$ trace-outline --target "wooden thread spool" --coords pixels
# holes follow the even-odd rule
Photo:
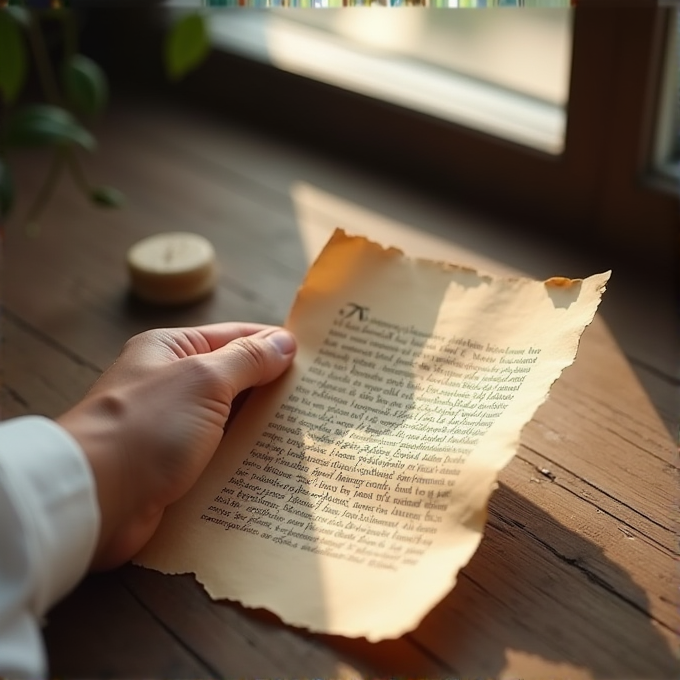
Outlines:
[[[140,298],[151,303],[163,305],[177,305],[190,303],[205,297],[214,290],[217,280],[217,266],[215,252],[211,243],[201,235],[185,232],[172,232],[159,234],[143,239],[131,247],[127,255],[127,262],[133,291]]]

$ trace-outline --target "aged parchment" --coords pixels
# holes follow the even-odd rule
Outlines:
[[[193,572],[213,598],[226,598],[254,608],[268,608],[285,622],[319,632],[378,640],[398,636],[416,627],[425,614],[454,586],[459,569],[468,562],[482,538],[488,501],[498,473],[513,457],[522,427],[528,422],[563,369],[573,361],[581,334],[594,315],[610,273],[577,280],[557,278],[542,282],[486,276],[466,268],[409,258],[402,253],[337,230],[309,272],[286,324],[298,337],[299,350],[294,367],[279,381],[252,394],[237,417],[207,470],[187,497],[169,509],[155,537],[135,562],[168,573]]]

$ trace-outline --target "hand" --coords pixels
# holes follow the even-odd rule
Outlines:
[[[160,522],[164,509],[187,492],[207,465],[220,441],[235,398],[242,390],[274,380],[290,366],[296,350],[295,340],[289,332],[279,328],[252,324],[225,323],[198,327],[148,331],[129,339],[117,360],[102,376],[82,401],[57,420],[81,445],[94,473],[102,519],[100,537],[93,561],[94,568],[109,568],[127,561],[148,542]]]

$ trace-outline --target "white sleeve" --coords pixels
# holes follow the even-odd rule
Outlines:
[[[71,435],[53,421],[39,416],[27,416],[0,423],[0,677],[21,678],[38,678],[47,675],[46,659],[40,629],[40,620],[50,606],[65,595],[85,573],[93,556],[99,532],[100,518],[94,477],[82,451]]]

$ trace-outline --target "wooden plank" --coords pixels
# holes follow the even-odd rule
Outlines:
[[[169,678],[192,677],[214,677],[214,670],[200,661],[180,640],[158,623],[157,619],[126,589],[121,580],[119,571],[89,577],[67,598],[49,613],[44,631],[51,677],[165,677]]]
[[[529,533],[546,542],[565,559],[574,559],[576,568],[586,570],[603,585],[651,616],[670,630],[680,629],[679,600],[676,580],[673,576],[676,562],[675,545],[670,548],[650,538],[651,521],[630,510],[628,506],[589,485],[561,466],[556,466],[539,454],[522,447],[513,463],[504,471],[499,479],[513,491],[540,507],[544,508],[553,521],[536,527],[532,519],[525,525]],[[577,551],[569,541],[560,544],[555,541],[559,533],[552,530],[555,523],[578,535],[581,546]],[[549,470],[548,477],[541,470]]]
[[[2,414],[3,418],[32,413],[53,417],[60,415],[82,397],[100,374],[97,368],[83,361],[78,357],[54,344],[49,337],[38,332],[6,309],[3,320],[3,384],[9,397]]]
[[[536,416],[536,427],[527,427],[522,440],[526,446],[567,467],[575,474],[614,498],[620,499],[641,515],[651,519],[664,531],[675,531],[675,512],[677,461],[673,445],[648,399],[637,383],[624,357],[614,351],[606,328],[601,323],[594,323],[583,335],[578,359],[564,374],[553,390],[550,399]]]
[[[376,233],[369,221],[397,224],[425,236],[431,235],[460,258],[461,252],[492,267],[495,261],[504,261],[507,272],[514,257],[526,262],[537,246],[509,235],[507,226],[450,205],[438,204],[424,196],[387,182],[355,167],[346,167],[272,138],[264,138],[232,123],[218,122],[203,113],[172,110],[167,116],[154,117],[153,109],[143,111],[140,115],[131,116],[128,112],[116,113],[106,134],[115,135],[118,144],[142,139],[173,163],[198,168],[215,180],[227,183],[237,183],[243,193],[255,196],[279,210],[289,209],[292,200],[298,219],[301,206],[295,187],[307,185],[317,190],[313,208],[318,222],[326,233],[340,225],[354,232],[369,230]],[[545,276],[553,275],[555,271],[546,264]],[[582,273],[589,273],[581,261]],[[562,255],[556,251],[553,261]],[[541,258],[532,258],[534,262],[541,262]]]
[[[116,111],[110,123],[124,136],[144,140],[180,162],[202,166],[214,176],[238,183],[245,193],[258,193],[271,203],[285,201],[295,183],[307,182],[320,190],[394,221],[415,227],[421,231],[454,242],[460,247],[536,278],[545,278],[559,273],[570,276],[583,276],[603,268],[612,267],[612,263],[583,248],[557,245],[548,224],[545,237],[519,238],[513,226],[425,196],[402,186],[396,192],[393,184],[353,166],[343,165],[270,136],[266,136],[207,113],[177,106],[176,102],[161,113],[157,105],[148,103],[133,115],[130,111]],[[670,282],[648,281],[636,272],[618,272],[616,268],[603,307],[606,316],[628,355],[663,373],[677,377],[680,366],[678,325],[675,313],[673,287]],[[346,219],[335,203],[326,217],[335,226]],[[652,337],[647,331],[651,325],[658,330]],[[357,225],[348,220],[346,226],[351,229]]]
[[[86,222],[92,215],[92,209],[83,205],[79,196],[65,187],[54,200],[54,212],[59,216],[36,241],[29,241],[20,234],[10,233],[7,238],[6,275],[13,285],[5,291],[5,304],[42,332],[50,334],[57,342],[103,368],[113,360],[125,340],[135,333],[150,327],[166,325],[189,325],[229,319],[274,323],[281,322],[297,286],[293,275],[276,273],[266,255],[267,249],[261,247],[252,258],[242,257],[243,250],[222,242],[217,234],[207,232],[220,254],[223,272],[218,290],[213,297],[195,306],[164,310],[134,304],[129,298],[124,258],[128,243],[115,234],[123,223],[133,233],[136,223],[145,223],[147,231],[140,230],[139,236],[156,231],[186,228],[185,223],[169,225],[163,216],[131,207],[117,214],[121,222],[106,214],[108,222],[93,229]],[[248,272],[253,285],[262,285],[263,295],[233,278],[230,262]],[[93,335],[101,339],[101,343],[94,343],[88,338]]]
[[[279,626],[262,623],[245,615],[227,604],[213,602],[191,576],[168,576],[137,567],[131,567],[125,570],[126,585],[152,610],[166,626],[204,657],[219,674],[228,677],[277,677],[298,675],[305,672],[305,657],[319,665],[308,664],[307,671],[317,676],[334,676],[339,660],[337,656],[318,649],[312,644],[296,638],[294,633]]]
[[[405,678],[450,678],[456,675],[455,670],[438,658],[411,636],[407,634],[399,638],[370,643],[364,638],[353,639],[336,636],[317,636],[335,649],[370,663],[376,669],[378,677]]]
[[[47,415],[57,415],[83,394],[86,387],[82,381],[74,380],[70,372],[74,368],[71,364],[84,369],[85,383],[91,382],[98,375],[97,368],[74,361],[66,344],[62,345],[52,340],[53,334],[66,343],[68,339],[53,331],[52,327],[48,325],[46,332],[37,331],[11,312],[8,316],[12,331],[5,336],[10,349],[9,358],[12,367],[11,376],[11,383],[21,383],[24,377],[34,378],[35,385],[30,381],[26,386],[27,404],[32,405],[39,405]],[[263,665],[262,660],[266,660],[271,641],[267,636],[258,642],[249,641],[248,646],[259,659],[260,663],[251,664],[252,659],[245,655],[236,652],[243,643],[243,637],[224,624],[213,628],[214,632],[220,639],[231,636],[239,643],[236,648],[228,648],[229,653],[225,655],[223,646],[211,644],[206,647],[205,640],[216,641],[211,638],[205,638],[201,627],[191,627],[192,635],[184,629],[187,622],[187,607],[190,603],[190,598],[181,599],[182,589],[174,597],[174,601],[180,600],[183,606],[170,607],[171,612],[166,605],[170,600],[166,589],[162,603],[153,599],[153,591],[137,593],[140,598],[144,597],[151,600],[154,606],[154,615],[159,615],[165,612],[168,624],[184,630],[184,641],[191,640],[198,649],[208,653],[212,649],[212,654],[208,654],[208,660],[224,673],[247,674],[259,668],[264,676],[282,673],[280,665],[274,666],[269,662]],[[287,660],[282,668],[291,670],[291,662],[298,663],[296,674],[303,673],[304,666],[300,665],[304,659],[306,664],[317,655],[325,658],[325,669],[328,670],[328,658],[334,658],[334,677],[341,669],[345,674],[349,667],[339,660],[338,655],[322,654],[318,651],[319,642],[299,643],[304,649],[298,651],[298,656]],[[43,311],[48,313],[52,300],[67,306],[70,301],[66,293],[67,282],[62,290],[54,285],[47,287],[37,302],[44,305]],[[50,268],[50,258],[46,255],[56,243],[51,239],[43,247],[44,260],[36,267],[44,272],[43,267],[59,281],[59,273],[64,270],[68,272],[72,271],[68,261],[63,260]],[[93,276],[86,287],[81,290],[82,297],[76,301],[81,304],[93,305],[97,295],[97,278]],[[404,643],[401,658],[420,660],[422,656],[410,643]],[[106,324],[109,315],[98,320],[100,325],[95,334],[110,332]],[[51,397],[47,388],[50,384],[63,389],[56,400]],[[72,331],[86,340],[93,335],[91,327],[88,333],[82,328]],[[62,630],[73,629],[74,624],[63,617],[59,619]],[[285,648],[295,647],[287,637],[286,645],[279,644],[283,655],[290,654]],[[243,628],[244,622],[232,620],[229,624],[237,629]],[[280,626],[275,629],[280,637],[282,630],[288,637],[293,633]],[[432,662],[426,659],[428,666],[423,666],[421,662],[418,668],[426,668],[431,671],[433,667]],[[28,293],[35,293],[35,289],[27,285],[30,277],[26,276],[26,281]],[[21,277],[21,269],[18,259],[16,274]],[[83,276],[84,269],[81,264],[78,270],[78,276]],[[93,272],[101,273],[101,268],[92,268]],[[31,317],[33,309],[28,306],[28,316]],[[127,672],[124,666],[119,666],[120,672]],[[220,650],[220,655],[215,659],[215,650]],[[35,357],[42,357],[41,361],[34,363]],[[27,309],[20,304],[17,304],[18,309]],[[87,320],[92,321],[94,315],[90,314]],[[258,650],[257,644],[262,644],[263,649]],[[58,207],[63,199],[57,198]],[[67,258],[68,254],[62,253],[62,257]],[[211,623],[215,627],[215,623],[212,616]],[[115,635],[115,631],[111,631],[108,635]],[[94,663],[91,659],[86,663]],[[65,207],[70,205],[67,201]]]
[[[156,190],[136,190],[139,194],[157,196],[156,205],[170,222],[176,221],[175,208],[186,207],[181,213],[186,224],[204,221],[233,225],[244,224],[237,210],[232,221],[227,221],[220,211],[233,200],[229,188],[279,212],[291,212],[291,187],[296,182],[313,180],[317,185],[349,197],[352,202],[370,207],[374,212],[455,241],[458,247],[479,253],[534,276],[548,276],[557,272],[578,276],[594,271],[593,257],[582,251],[574,254],[556,250],[553,243],[528,243],[509,232],[506,225],[498,225],[477,216],[434,203],[402,189],[395,193],[394,187],[353,169],[349,170],[242,129],[194,112],[190,114],[153,108],[113,114],[105,125],[102,151],[94,160],[114,157],[121,142],[125,145],[121,160],[123,176],[116,175],[115,180],[126,179],[128,190],[144,186],[144,180],[156,178]],[[638,358],[658,370],[677,371],[677,366],[677,328],[673,331],[673,304],[670,286],[664,300],[658,301],[659,294],[650,295],[638,278],[629,284],[615,273],[603,306],[604,311],[615,307],[609,303],[620,288],[620,313],[607,315],[629,321],[622,336]],[[221,191],[213,191],[207,207],[203,205],[207,192],[195,194],[197,181],[172,180],[167,175],[172,169],[181,166],[189,167]],[[268,239],[277,222],[271,215],[252,220],[257,233]],[[135,175],[137,155],[157,161],[153,172]],[[651,336],[638,330],[646,327],[639,315],[649,318],[660,331]],[[334,204],[328,219],[335,225],[344,220]],[[111,178],[106,169],[94,165],[95,175]],[[296,255],[295,269],[301,271],[305,267]],[[145,145],[153,152],[144,154],[140,149]],[[235,269],[235,280],[241,280],[241,271]],[[180,197],[179,205],[171,202],[176,195]],[[636,314],[630,314],[630,306],[637,307]],[[262,267],[260,274],[266,276],[267,269]],[[145,219],[135,221],[143,226]]]
[[[419,222],[416,216],[409,223],[407,207],[397,219],[390,217],[390,208],[368,208],[311,185],[303,185],[294,192],[301,231],[319,247],[337,224],[351,225],[356,232],[369,234],[381,242],[394,244],[417,256],[459,262],[500,275],[527,275],[539,278],[559,273],[571,276],[584,276],[607,267],[587,255],[555,251],[554,245],[527,242],[504,234],[482,223],[475,225],[471,218],[458,219],[453,211],[449,216],[447,236],[444,216],[424,210]],[[680,410],[680,385],[676,376],[680,363],[680,337],[671,286],[652,281],[640,281],[637,274],[614,270],[598,314],[605,320],[613,336],[612,341],[622,349],[674,437]],[[392,203],[401,207],[400,198],[411,205],[410,197],[395,196]]]
[[[463,675],[515,676],[533,673],[538,677],[565,675],[572,677],[675,677],[680,669],[675,652],[679,627],[677,581],[674,577],[677,554],[673,500],[677,495],[677,469],[671,443],[622,356],[612,351],[611,337],[602,323],[596,323],[584,334],[578,360],[553,387],[551,396],[522,434],[523,448],[501,476],[502,485],[492,498],[490,520],[482,544],[453,592],[428,617],[415,634],[416,640]],[[555,478],[553,482],[539,471],[545,467]]]
[[[120,577],[126,592],[156,618],[158,627],[193,650],[188,660],[178,653],[177,664],[191,663],[195,654],[209,674],[322,675],[353,676],[372,671],[392,675],[436,676],[449,675],[611,677],[670,677],[678,672],[672,646],[678,623],[673,573],[677,459],[660,414],[671,427],[677,402],[666,299],[616,284],[616,272],[603,303],[603,315],[611,298],[617,310],[615,334],[598,317],[585,334],[577,358],[523,434],[520,454],[501,475],[502,486],[492,499],[490,521],[482,545],[455,588],[412,635],[379,645],[303,634],[228,605],[212,602],[190,581],[124,569]],[[592,271],[588,262],[515,237],[483,221],[267,138],[191,114],[166,113],[156,108],[116,112],[103,127],[103,153],[89,164],[94,174],[128,191],[132,204],[121,213],[95,212],[69,185],[63,185],[50,208],[48,224],[38,241],[29,241],[10,229],[6,243],[6,288],[4,413],[11,415],[35,409],[53,416],[76,400],[99,371],[111,362],[128,336],[150,326],[200,323],[227,318],[281,321],[309,258],[339,222],[386,242],[404,241],[422,255],[469,262],[488,269],[581,275]],[[224,267],[217,296],[193,308],[158,312],[129,301],[123,259],[128,245],[150,232],[187,228],[205,234],[216,244]],[[115,636],[114,649],[124,649],[123,614],[107,629],[94,610],[86,612],[102,635]],[[24,186],[36,188],[33,159],[26,156],[19,173]],[[73,666],[71,660],[61,668],[96,676],[102,666]],[[80,624],[63,620],[62,645]],[[166,674],[157,655],[157,668],[139,673]],[[132,674],[122,666],[114,675]],[[637,363],[627,360],[617,342]],[[539,473],[547,467],[555,479]]]
[[[165,625],[188,644],[223,677],[319,677],[352,678],[375,675],[376,669],[349,644],[341,652],[332,638],[316,636],[281,625],[274,616],[266,612],[247,610],[231,603],[212,601],[191,576],[168,576],[140,568],[130,567],[124,572],[127,586],[162,620]],[[406,640],[400,644],[402,659],[406,658],[425,675],[441,674],[445,667],[436,665]]]
[[[680,384],[674,379],[642,363],[632,361],[629,366],[634,372],[639,383],[656,409],[659,417],[665,426],[671,438],[676,438],[680,428]],[[677,345],[680,347],[680,340]]]
[[[553,540],[567,542],[577,552],[588,546],[581,538],[550,518],[544,509],[527,501],[502,485],[494,496],[490,520],[481,546],[461,575],[458,585],[426,618],[413,636],[425,647],[455,668],[461,677],[624,677],[677,678],[678,667],[673,636],[641,612],[594,581],[587,571],[581,571],[556,554],[549,542],[529,541],[526,532],[514,519],[520,517],[536,526],[545,525],[553,532]]]
[[[263,286],[251,271],[238,267],[240,259],[257,254],[258,263],[263,257],[276,276],[297,278],[306,271],[308,263],[301,253],[292,204],[287,194],[277,195],[275,201],[271,201],[271,192],[254,184],[245,192],[238,176],[214,171],[200,162],[189,162],[172,151],[171,139],[176,129],[167,140],[155,147],[148,138],[143,142],[121,130],[112,122],[101,142],[101,151],[84,162],[92,177],[103,177],[123,190],[129,199],[128,207],[153,215],[157,223],[150,229],[145,218],[118,222],[117,217],[122,214],[93,210],[69,185],[59,186],[59,194],[72,195],[74,209],[81,208],[82,218],[79,228],[84,227],[88,213],[92,220],[103,216],[102,226],[117,225],[116,229],[107,230],[115,246],[120,248],[126,238],[128,247],[138,238],[157,231],[159,224],[166,222],[174,228],[202,232],[220,247],[219,252],[228,257],[234,250],[240,258],[234,261],[235,273],[253,281],[250,292],[259,294]],[[18,160],[17,171],[29,194],[37,188],[39,178],[35,177],[34,156]],[[100,238],[94,241],[92,230],[83,231],[81,237],[92,243],[94,255],[102,255],[108,234],[93,232]],[[48,219],[60,220],[59,210]],[[268,277],[268,272],[264,267],[259,276]]]
[[[307,263],[300,260],[292,209],[287,212],[281,207],[275,210],[264,205],[260,195],[244,196],[238,187],[231,187],[219,178],[178,162],[168,154],[150,153],[142,146],[124,137],[119,144],[112,132],[103,154],[87,161],[88,171],[95,177],[104,176],[125,191],[128,197],[128,205],[120,211],[101,211],[91,206],[73,186],[65,184],[59,187],[47,215],[41,219],[46,224],[39,239],[29,241],[30,245],[39,247],[45,240],[83,267],[90,260],[100,260],[113,273],[125,278],[124,259],[127,248],[140,238],[162,230],[189,230],[202,232],[216,244],[218,256],[227,258],[223,273],[256,298],[269,281],[271,268],[275,279],[298,278],[306,269]],[[33,155],[18,159],[16,171],[25,187],[24,202],[39,186]],[[12,258],[15,248],[26,243],[9,223],[8,235],[17,239],[7,244],[8,257]],[[246,265],[251,265],[253,256],[268,267],[258,274],[239,266],[245,257]],[[15,220],[27,208],[20,205]],[[250,285],[240,281],[240,273]]]
[[[20,394],[16,393],[12,388],[3,383],[0,387],[0,420],[8,419],[33,413],[28,403],[24,401]]]

